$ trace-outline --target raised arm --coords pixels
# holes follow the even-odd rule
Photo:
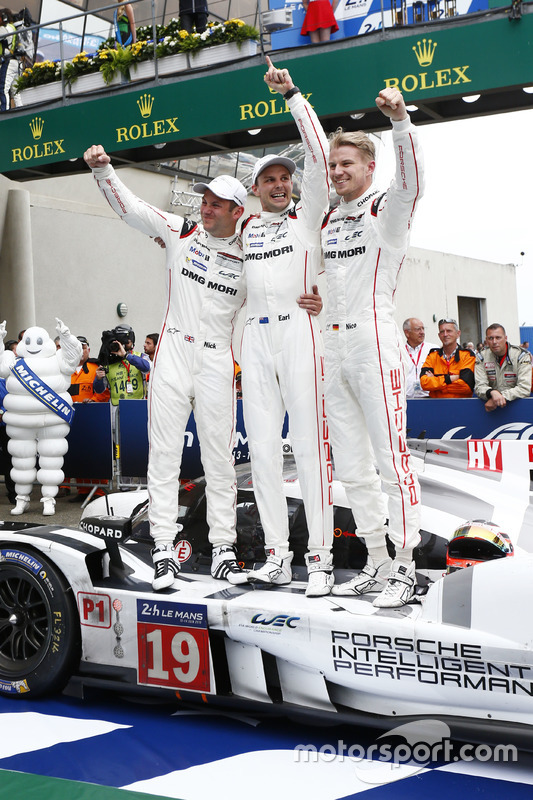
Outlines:
[[[84,160],[93,171],[93,175],[101,192],[115,213],[129,225],[143,233],[153,237],[159,237],[166,243],[169,229],[179,230],[184,220],[176,215],[170,215],[138,198],[123,184],[112,167],[110,158],[101,145],[94,145],[87,149],[84,155]]]
[[[295,121],[304,147],[304,171],[301,189],[300,213],[309,231],[319,230],[323,216],[329,206],[329,188],[328,165],[329,147],[325,133],[317,116],[308,101],[304,99],[299,89],[295,86],[287,69],[277,69],[267,56],[267,72],[264,79],[270,89],[278,92],[283,95]]]
[[[396,163],[395,176],[383,200],[378,215],[378,225],[380,232],[386,243],[395,248],[404,248],[408,242],[413,219],[418,203],[424,192],[424,166],[416,128],[411,122],[402,94],[397,88],[388,87],[380,92],[376,100],[376,104],[383,114],[390,119],[393,127],[392,137]]]

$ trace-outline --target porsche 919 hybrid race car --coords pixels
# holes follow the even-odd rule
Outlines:
[[[305,598],[305,518],[294,465],[288,459],[285,482],[294,559],[293,582],[288,586],[234,585],[211,578],[203,479],[185,484],[180,491],[179,521],[183,526],[178,545],[182,569],[172,588],[155,594],[151,587],[153,573],[145,491],[123,492],[96,499],[86,508],[78,531],[54,525],[31,526],[18,522],[0,522],[0,694],[19,698],[60,691],[68,682],[71,693],[93,686],[125,693],[142,692],[165,698],[335,722],[352,722],[382,727],[423,718],[444,720],[456,735],[467,734],[470,741],[515,741],[531,750],[533,738],[533,628],[529,611],[533,606],[533,521],[531,499],[532,445],[525,441],[470,440],[436,441],[410,441],[419,474],[423,497],[422,542],[416,552],[419,589],[413,601],[398,610],[373,608],[373,596]],[[458,525],[469,519],[491,520],[509,534],[515,546],[514,555],[445,574],[446,545]],[[239,473],[238,514],[238,558],[249,568],[264,558],[262,532],[247,467]],[[366,560],[341,486],[335,483],[335,577],[339,584]]]

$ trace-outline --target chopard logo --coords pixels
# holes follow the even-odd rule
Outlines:
[[[470,65],[459,65],[455,66],[448,66],[430,71],[424,71],[410,73],[399,76],[384,78],[386,88],[397,88],[405,93],[409,93],[462,84],[469,84],[471,80],[466,73],[470,69]],[[431,39],[422,39],[422,42],[418,41],[416,45],[411,48],[415,55],[419,66],[424,68],[432,65],[438,43]]]

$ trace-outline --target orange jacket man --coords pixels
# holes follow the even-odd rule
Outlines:
[[[444,346],[431,350],[425,361],[420,374],[420,382],[422,390],[429,391],[430,398],[446,398],[471,397],[473,393],[474,381],[475,355],[469,350],[461,348],[459,344],[460,330],[455,319],[440,319],[439,324],[439,338]]]
[[[95,360],[89,359],[90,351],[90,347],[87,339],[83,336],[77,336],[78,340],[81,342],[83,350],[77,370],[71,375],[71,386],[68,392],[71,394],[73,402],[104,402],[109,401],[109,390],[107,389],[102,393],[95,393],[93,390],[93,382],[95,377],[98,364]]]

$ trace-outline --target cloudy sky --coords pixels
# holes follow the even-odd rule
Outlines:
[[[502,263],[516,264],[519,323],[533,326],[533,154],[531,145],[533,129],[533,111],[522,111],[461,121],[429,125],[420,128],[426,167],[426,193],[417,213],[411,241],[414,246]],[[389,159],[391,148],[386,139],[380,156],[383,179],[377,174],[378,185],[386,185],[392,168]]]

